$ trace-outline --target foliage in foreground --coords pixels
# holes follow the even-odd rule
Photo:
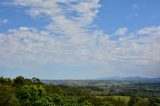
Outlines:
[[[13,79],[0,77],[0,106],[160,106],[160,98],[156,96],[157,97],[153,96],[144,97],[137,95],[128,95],[127,98],[127,102],[119,96],[99,96],[84,88],[77,88],[66,86],[56,86],[52,84],[51,85],[42,83],[38,78],[27,79],[21,76],[20,76]]]

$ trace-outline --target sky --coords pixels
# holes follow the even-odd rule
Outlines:
[[[127,76],[156,77],[160,77],[160,13],[159,15],[160,7],[160,0],[87,0],[0,0],[0,76],[9,77],[13,78],[20,75],[28,78],[37,77],[43,79],[91,79],[118,76],[124,77]]]

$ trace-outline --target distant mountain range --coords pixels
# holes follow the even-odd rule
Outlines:
[[[130,81],[143,82],[159,82],[160,84],[160,77],[150,78],[140,77],[137,76],[133,77],[112,77],[100,78],[96,79],[99,80],[107,80],[120,81]]]

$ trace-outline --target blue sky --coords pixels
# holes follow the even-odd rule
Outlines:
[[[102,0],[100,1],[102,8],[101,6],[100,11],[98,14],[97,19],[94,20],[98,21],[96,23],[102,29],[108,33],[112,33],[117,29],[120,27],[126,27],[130,30],[128,31],[134,31],[147,26],[158,26],[160,22],[159,17],[160,19],[160,15],[158,13],[160,9],[159,5],[160,3],[160,1],[158,0],[151,1],[149,0],[124,0],[123,2],[119,0],[118,1],[112,0]]]
[[[160,77],[160,47],[157,45],[160,45],[160,17],[159,10],[160,12],[159,0],[150,1],[148,0],[125,0],[121,1],[113,0],[71,0],[67,1],[63,0],[26,0],[28,1],[20,0],[2,0],[0,3],[0,70],[0,76],[11,77],[15,77],[19,75],[22,75],[30,78],[35,76],[44,79],[89,79],[114,76],[131,76],[154,77]]]

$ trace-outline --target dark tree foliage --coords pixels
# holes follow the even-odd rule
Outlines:
[[[130,102],[129,100],[128,106],[135,106],[133,105],[137,103],[139,98],[138,97],[137,95],[131,95],[130,98]]]
[[[42,84],[41,80],[37,78],[33,77],[32,79],[32,83],[35,84]]]
[[[15,97],[13,89],[9,86],[3,85],[0,84],[0,106],[19,106],[19,100]]]
[[[160,97],[150,97],[149,100],[149,106],[160,106]]]
[[[13,81],[13,83],[14,81],[13,86],[18,87],[25,85],[25,78],[21,76],[16,77]]]
[[[12,80],[10,78],[6,78],[0,77],[0,84],[11,86],[12,84]]]

